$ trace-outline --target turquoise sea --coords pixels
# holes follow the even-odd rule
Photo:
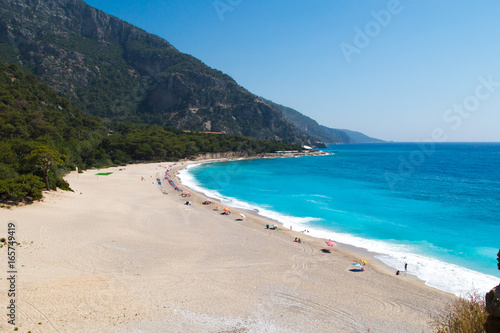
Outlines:
[[[229,205],[256,211],[260,214],[277,220],[297,231],[308,229],[313,236],[333,239],[338,242],[364,248],[377,253],[376,257],[395,269],[403,269],[404,263],[408,262],[408,271],[423,280],[429,285],[458,295],[474,289],[484,293],[500,282],[500,272],[497,268],[496,255],[500,248],[500,143],[385,143],[377,144],[336,145],[324,150],[333,153],[328,156],[242,160],[227,162],[208,163],[191,166],[180,174],[183,183]]]

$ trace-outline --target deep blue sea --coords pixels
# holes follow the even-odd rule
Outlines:
[[[404,263],[408,262],[408,271],[423,280],[429,285],[458,295],[474,289],[484,293],[500,282],[500,272],[497,268],[496,255],[500,248],[500,143],[386,143],[374,144],[335,145],[325,149],[333,155],[292,158],[259,159],[199,164],[181,172],[183,183],[229,205],[247,209],[258,210],[259,214],[278,220],[287,228],[291,225],[297,231],[308,229],[311,235],[364,248],[377,253],[376,257],[395,269],[403,269]]]

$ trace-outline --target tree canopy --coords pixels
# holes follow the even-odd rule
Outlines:
[[[186,132],[175,128],[153,125],[111,121],[88,115],[60,96],[45,83],[40,83],[35,75],[25,74],[17,65],[6,65],[0,62],[0,201],[14,201],[22,199],[36,200],[42,198],[42,189],[69,189],[69,185],[61,177],[70,170],[119,165],[136,162],[176,160],[196,155],[200,153],[239,152],[250,155],[279,150],[301,150],[300,145],[252,138],[238,135],[215,134],[195,132]]]

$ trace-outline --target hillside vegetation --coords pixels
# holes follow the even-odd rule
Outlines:
[[[251,155],[279,150],[301,150],[300,145],[245,137],[240,135],[223,135],[189,132],[161,126],[104,120],[98,117],[90,116],[72,104],[68,99],[61,97],[46,83],[40,83],[35,75],[25,73],[16,65],[6,65],[0,62],[0,200],[5,201],[14,201],[22,199],[36,200],[41,198],[43,189],[70,188],[62,178],[64,173],[77,167],[81,170],[86,168],[107,166],[142,161],[158,161],[173,160],[196,155],[200,153],[236,151]]]
[[[381,143],[385,141],[378,139],[367,136],[364,134],[359,132],[342,129],[336,129],[327,127],[319,124],[314,120],[307,116],[292,108],[278,104],[260,97],[265,102],[277,108],[282,111],[287,120],[291,122],[295,127],[324,143],[329,144],[338,144],[367,143]]]
[[[61,95],[88,114],[116,121],[128,121],[174,127],[194,131],[210,131],[244,135],[258,138],[315,145],[316,140],[293,126],[278,109],[262,101],[235,82],[232,78],[218,70],[211,68],[192,56],[180,52],[167,41],[96,9],[79,0],[59,0],[45,1],[23,0],[0,1],[0,56],[5,62],[19,64],[25,71],[38,75],[41,81],[46,82]]]

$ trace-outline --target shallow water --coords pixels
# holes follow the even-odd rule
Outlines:
[[[489,290],[500,281],[500,273],[497,269],[496,255],[500,247],[500,143],[415,144],[411,143],[401,144],[332,145],[329,150],[334,155],[283,159],[244,160],[196,165],[181,174],[183,183],[233,206],[248,209],[257,209],[261,215],[273,218],[297,230],[309,229],[311,235],[332,239],[380,253],[378,258],[396,269],[401,269],[407,261],[409,271],[436,288],[457,294],[476,289],[481,292]]]

